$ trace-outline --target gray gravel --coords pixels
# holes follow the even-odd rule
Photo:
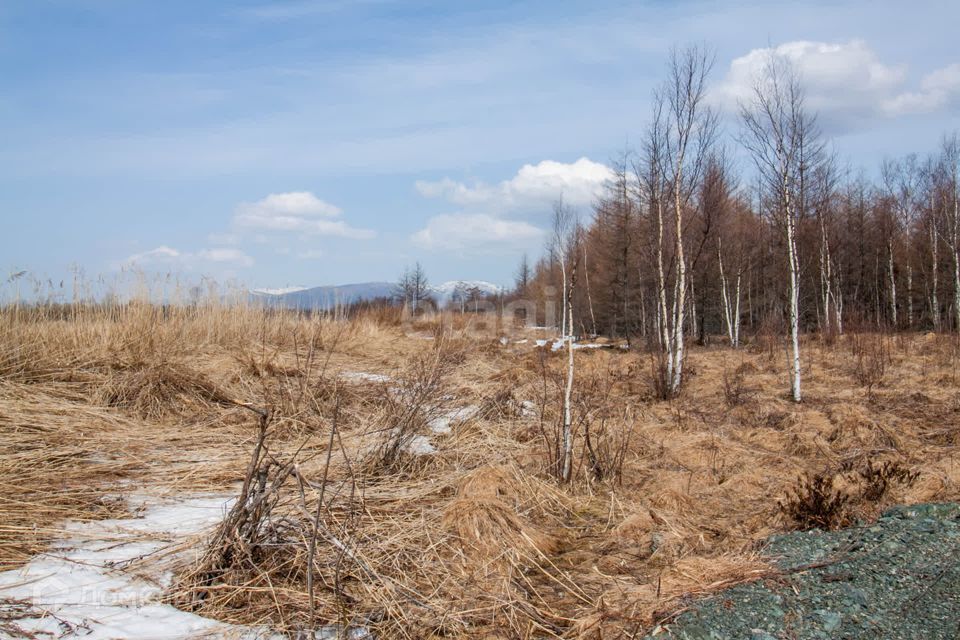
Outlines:
[[[960,640],[960,504],[924,504],[889,509],[875,523],[832,532],[815,531],[790,533],[771,538],[764,551],[784,573],[780,576],[733,587],[708,598],[691,603],[691,608],[646,637],[659,639],[669,638],[693,640],[742,639],[746,640],[864,638],[942,640]]]

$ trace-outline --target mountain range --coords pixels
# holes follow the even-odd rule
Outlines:
[[[350,305],[358,302],[393,297],[396,290],[396,282],[367,282],[353,284],[320,286],[311,288],[301,287],[289,287],[274,289],[254,289],[250,292],[254,301],[273,307],[308,309],[330,309],[340,305]],[[497,295],[504,289],[487,281],[472,281],[454,280],[435,285],[428,286],[430,296],[438,306],[444,306],[456,297],[458,291],[465,292],[475,288],[485,295]]]

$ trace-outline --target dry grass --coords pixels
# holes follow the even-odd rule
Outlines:
[[[957,339],[945,336],[850,336],[806,345],[806,402],[796,406],[787,400],[788,373],[775,338],[765,333],[753,349],[700,348],[690,352],[690,378],[677,399],[657,401],[648,355],[612,349],[577,351],[575,482],[561,487],[550,478],[563,366],[561,355],[476,335],[464,318],[425,319],[407,328],[382,311],[349,321],[217,306],[164,308],[132,304],[108,308],[0,310],[0,468],[7,485],[0,503],[0,564],[9,569],[42,549],[65,520],[115,516],[125,481],[170,492],[229,491],[247,477],[246,493],[195,566],[185,567],[171,600],[207,616],[292,630],[320,623],[370,626],[382,637],[631,637],[684,605],[690,596],[769,573],[757,546],[769,534],[798,526],[778,505],[807,477],[826,475],[843,498],[844,519],[871,518],[888,503],[960,499],[960,406]],[[431,422],[450,409],[471,405],[478,410],[445,432],[432,432]],[[885,463],[891,479],[878,491],[863,490]],[[427,440],[436,451],[425,456],[411,452],[411,444]],[[344,371],[387,374],[388,382],[344,375]],[[238,402],[270,410],[267,424]]]

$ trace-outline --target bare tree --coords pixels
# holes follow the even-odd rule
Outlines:
[[[891,319],[894,326],[898,325],[895,267],[895,239],[901,230],[909,231],[917,216],[919,205],[917,199],[921,181],[921,172],[915,155],[911,154],[901,160],[884,160],[881,170],[885,191],[893,205],[894,213],[892,226],[887,235],[887,274],[891,297],[890,302]],[[908,325],[912,325],[913,318],[912,299],[912,271],[909,261],[907,265],[908,277]]]
[[[770,54],[760,75],[756,80],[751,100],[741,106],[741,117],[743,124],[742,143],[751,154],[765,190],[775,203],[772,213],[785,238],[789,279],[789,319],[792,348],[791,391],[794,402],[801,402],[801,359],[799,339],[800,325],[800,265],[797,247],[797,230],[804,204],[804,176],[818,161],[822,146],[815,118],[806,111],[804,100],[804,94],[797,71],[785,58]]]
[[[935,332],[939,332],[941,328],[941,319],[939,294],[940,246],[940,218],[937,199],[938,180],[942,177],[941,164],[937,158],[931,157],[924,163],[922,170],[922,188],[925,213],[922,218],[925,229],[930,261],[928,280],[928,302],[931,322]]]
[[[568,307],[570,300],[568,293],[568,265],[571,260],[575,260],[571,244],[573,236],[571,232],[576,223],[574,212],[566,205],[561,198],[554,202],[551,229],[551,234],[548,240],[548,253],[554,261],[558,263],[561,271],[562,289],[562,302],[561,335],[566,337],[573,332],[573,327],[568,324]]]
[[[579,243],[581,248],[581,252],[583,263],[583,270],[588,307],[591,323],[591,329],[590,333],[593,337],[597,335],[597,325],[593,302],[589,276],[588,253],[588,243],[586,240],[586,231],[578,223],[577,236],[581,239]]]
[[[675,395],[681,387],[685,350],[684,331],[688,287],[687,262],[684,250],[685,213],[688,209],[716,134],[717,116],[705,103],[707,78],[713,63],[712,55],[704,49],[694,46],[682,51],[674,50],[671,55],[666,83],[654,94],[654,117],[646,148],[646,177],[647,194],[656,222],[656,255],[659,341],[664,359],[665,394]],[[671,270],[674,274],[670,310],[668,315],[667,291],[668,287],[664,262],[665,210],[671,208],[673,251]]]
[[[395,295],[404,304],[409,306],[411,313],[416,313],[419,309],[423,301],[429,299],[429,284],[424,269],[420,263],[416,262],[413,268],[406,268],[396,286]]]
[[[515,294],[521,297],[526,297],[528,294],[528,289],[532,276],[531,268],[529,262],[528,255],[524,253],[515,275]]]
[[[565,242],[569,248],[570,257],[569,284],[565,283],[565,298],[566,325],[569,329],[569,334],[565,336],[568,357],[563,408],[563,426],[562,430],[563,444],[563,453],[561,477],[564,482],[569,482],[572,475],[573,445],[572,418],[572,395],[574,380],[574,332],[573,295],[577,280],[580,253],[577,248],[582,242],[582,227],[576,223]]]
[[[826,158],[816,169],[814,177],[815,183],[815,197],[813,205],[818,229],[819,255],[820,297],[822,307],[821,328],[824,333],[836,332],[842,335],[842,302],[837,298],[839,287],[835,282],[838,276],[835,271],[831,245],[831,229],[834,216],[834,199],[837,181],[836,168],[832,158]]]
[[[946,241],[951,251],[953,265],[955,328],[960,333],[960,138],[956,132],[944,138],[942,145],[942,160],[946,174],[948,191],[946,211]]]

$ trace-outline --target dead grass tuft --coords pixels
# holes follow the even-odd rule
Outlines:
[[[680,396],[658,401],[656,361],[640,350],[598,349],[576,356],[574,481],[561,488],[550,478],[563,358],[529,344],[475,338],[469,319],[439,314],[405,327],[394,311],[369,309],[349,319],[218,305],[172,306],[124,305],[0,315],[0,469],[11,488],[0,501],[0,565],[7,569],[25,561],[62,533],[63,521],[116,516],[131,488],[171,493],[236,491],[237,482],[249,481],[237,507],[192,565],[183,565],[171,599],[198,613],[237,623],[267,624],[289,633],[325,624],[370,627],[379,637],[530,638],[614,637],[670,617],[692,597],[773,571],[755,551],[769,534],[798,526],[829,526],[874,515],[888,503],[960,499],[960,407],[956,396],[957,340],[945,337],[845,337],[819,342],[804,405],[789,403],[782,342],[772,321],[747,350],[692,347],[689,378]],[[883,357],[883,379],[872,383],[856,378],[857,349],[865,374],[872,357]],[[467,405],[476,409],[467,420],[435,421]],[[265,438],[252,408],[269,409],[269,429]]]
[[[141,362],[120,365],[107,379],[99,391],[99,398],[103,405],[123,409],[143,418],[158,420],[171,414],[183,416],[201,414],[211,402],[215,402],[223,395],[208,378],[181,363],[162,361],[153,363]]]

